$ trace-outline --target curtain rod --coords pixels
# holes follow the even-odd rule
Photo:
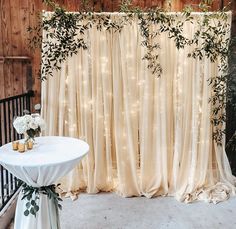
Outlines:
[[[83,13],[85,14],[92,13],[96,15],[125,15],[128,13],[120,12],[85,12],[71,11],[67,11],[67,13]],[[212,14],[221,13],[219,12],[215,12],[211,11],[213,12],[193,12],[190,14],[197,15]],[[183,12],[160,12],[162,13],[169,14],[173,15],[171,14],[180,14]],[[41,12],[49,14],[55,13],[52,11],[46,11],[44,10]],[[227,14],[232,14],[232,11],[226,11],[228,12],[224,12]],[[143,14],[147,14],[145,11]]]

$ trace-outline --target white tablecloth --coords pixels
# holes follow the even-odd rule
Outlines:
[[[82,158],[89,151],[89,147],[87,143],[78,139],[72,138],[51,136],[53,137],[42,137],[36,138],[36,143],[33,149],[24,153],[20,153],[12,150],[11,143],[5,145],[0,148],[0,163],[14,175],[31,186],[36,187],[48,186],[56,182],[60,178],[68,173]],[[22,196],[22,191],[18,198],[15,219],[15,229],[56,229],[60,228],[59,224],[59,220],[57,217],[56,210],[53,202],[47,198],[47,196],[42,194],[40,195],[39,204],[40,209],[36,215],[36,219],[33,215],[25,216],[24,215],[26,200],[21,200]]]

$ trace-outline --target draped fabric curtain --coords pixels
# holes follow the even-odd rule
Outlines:
[[[42,115],[48,125],[44,135],[61,135],[84,139],[90,146],[90,151],[88,155],[77,167],[61,180],[63,190],[72,195],[85,190],[89,193],[114,190],[120,195],[126,197],[143,195],[149,197],[164,195],[175,196],[178,200],[188,202],[198,199],[215,202],[227,199],[230,194],[235,194],[235,179],[232,175],[224,147],[215,144],[212,138],[212,131],[213,127],[210,121],[211,105],[208,101],[212,91],[207,80],[211,76],[217,74],[217,63],[212,63],[206,58],[199,60],[186,57],[192,48],[187,47],[178,51],[173,41],[168,38],[167,34],[163,33],[157,38],[162,48],[158,50],[163,73],[160,78],[155,78],[147,67],[147,62],[142,59],[146,52],[145,48],[141,46],[142,39],[137,19],[130,24],[125,26],[121,32],[98,31],[94,26],[85,33],[89,46],[88,50],[80,50],[78,54],[71,57],[64,63],[59,71],[42,83]],[[187,36],[191,37],[196,29],[197,21],[203,18],[201,13],[193,13],[195,22],[184,25],[184,31]],[[111,13],[112,19],[121,17],[120,13]],[[51,13],[45,13],[49,17]]]

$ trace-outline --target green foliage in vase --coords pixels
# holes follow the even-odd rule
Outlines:
[[[39,136],[39,135],[41,132],[41,128],[39,127],[36,129],[32,129],[32,128],[27,130],[26,133],[27,135],[26,142],[30,140],[31,138],[34,142],[34,138],[38,136]]]
[[[69,13],[49,0],[44,2],[54,8],[54,11],[49,18],[42,16],[42,20],[36,28],[29,28],[29,32],[34,35],[30,41],[30,46],[42,47],[42,56],[40,78],[44,80],[53,75],[53,71],[61,70],[61,63],[65,62],[67,58],[77,53],[81,49],[87,49],[89,44],[87,40],[86,32],[92,27],[102,30],[116,32],[121,32],[124,26],[131,23],[137,19],[141,35],[143,39],[141,44],[146,48],[146,52],[143,58],[148,64],[147,66],[155,77],[160,77],[162,74],[162,68],[159,58],[159,52],[160,46],[158,39],[161,33],[166,33],[169,39],[174,41],[177,49],[182,49],[190,45],[192,50],[187,57],[200,60],[206,58],[213,62],[218,63],[219,75],[209,75],[209,83],[214,91],[208,101],[212,103],[212,108],[211,121],[213,125],[213,138],[217,144],[221,145],[224,133],[224,126],[226,118],[225,112],[226,104],[226,85],[228,70],[228,48],[230,43],[230,39],[225,39],[225,35],[229,34],[230,26],[227,20],[228,17],[224,8],[221,12],[213,13],[207,13],[211,1],[202,1],[198,7],[205,13],[202,19],[194,22],[192,14],[192,8],[188,5],[180,15],[168,13],[159,8],[152,9],[148,9],[144,12],[137,7],[132,7],[132,0],[126,0],[122,2],[121,7],[122,16],[118,18],[113,18],[109,15],[90,12],[83,12]],[[187,37],[184,33],[184,25],[187,23],[196,23],[196,29],[192,38]],[[50,39],[44,39],[38,34],[43,30],[44,36]]]

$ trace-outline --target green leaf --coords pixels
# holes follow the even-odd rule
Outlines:
[[[37,205],[36,204],[35,200],[31,200],[31,205],[33,206]]]
[[[31,205],[31,203],[29,202],[26,203],[26,208],[29,209]]]
[[[28,211],[30,210],[25,210],[24,213],[25,216],[28,216],[30,212]]]
[[[37,205],[34,206],[34,210],[35,212],[39,211],[39,206]]]
[[[32,208],[31,207],[30,212],[32,215],[36,215],[35,212],[34,208]]]
[[[62,205],[60,204],[58,204],[58,207],[61,211],[62,209]]]

